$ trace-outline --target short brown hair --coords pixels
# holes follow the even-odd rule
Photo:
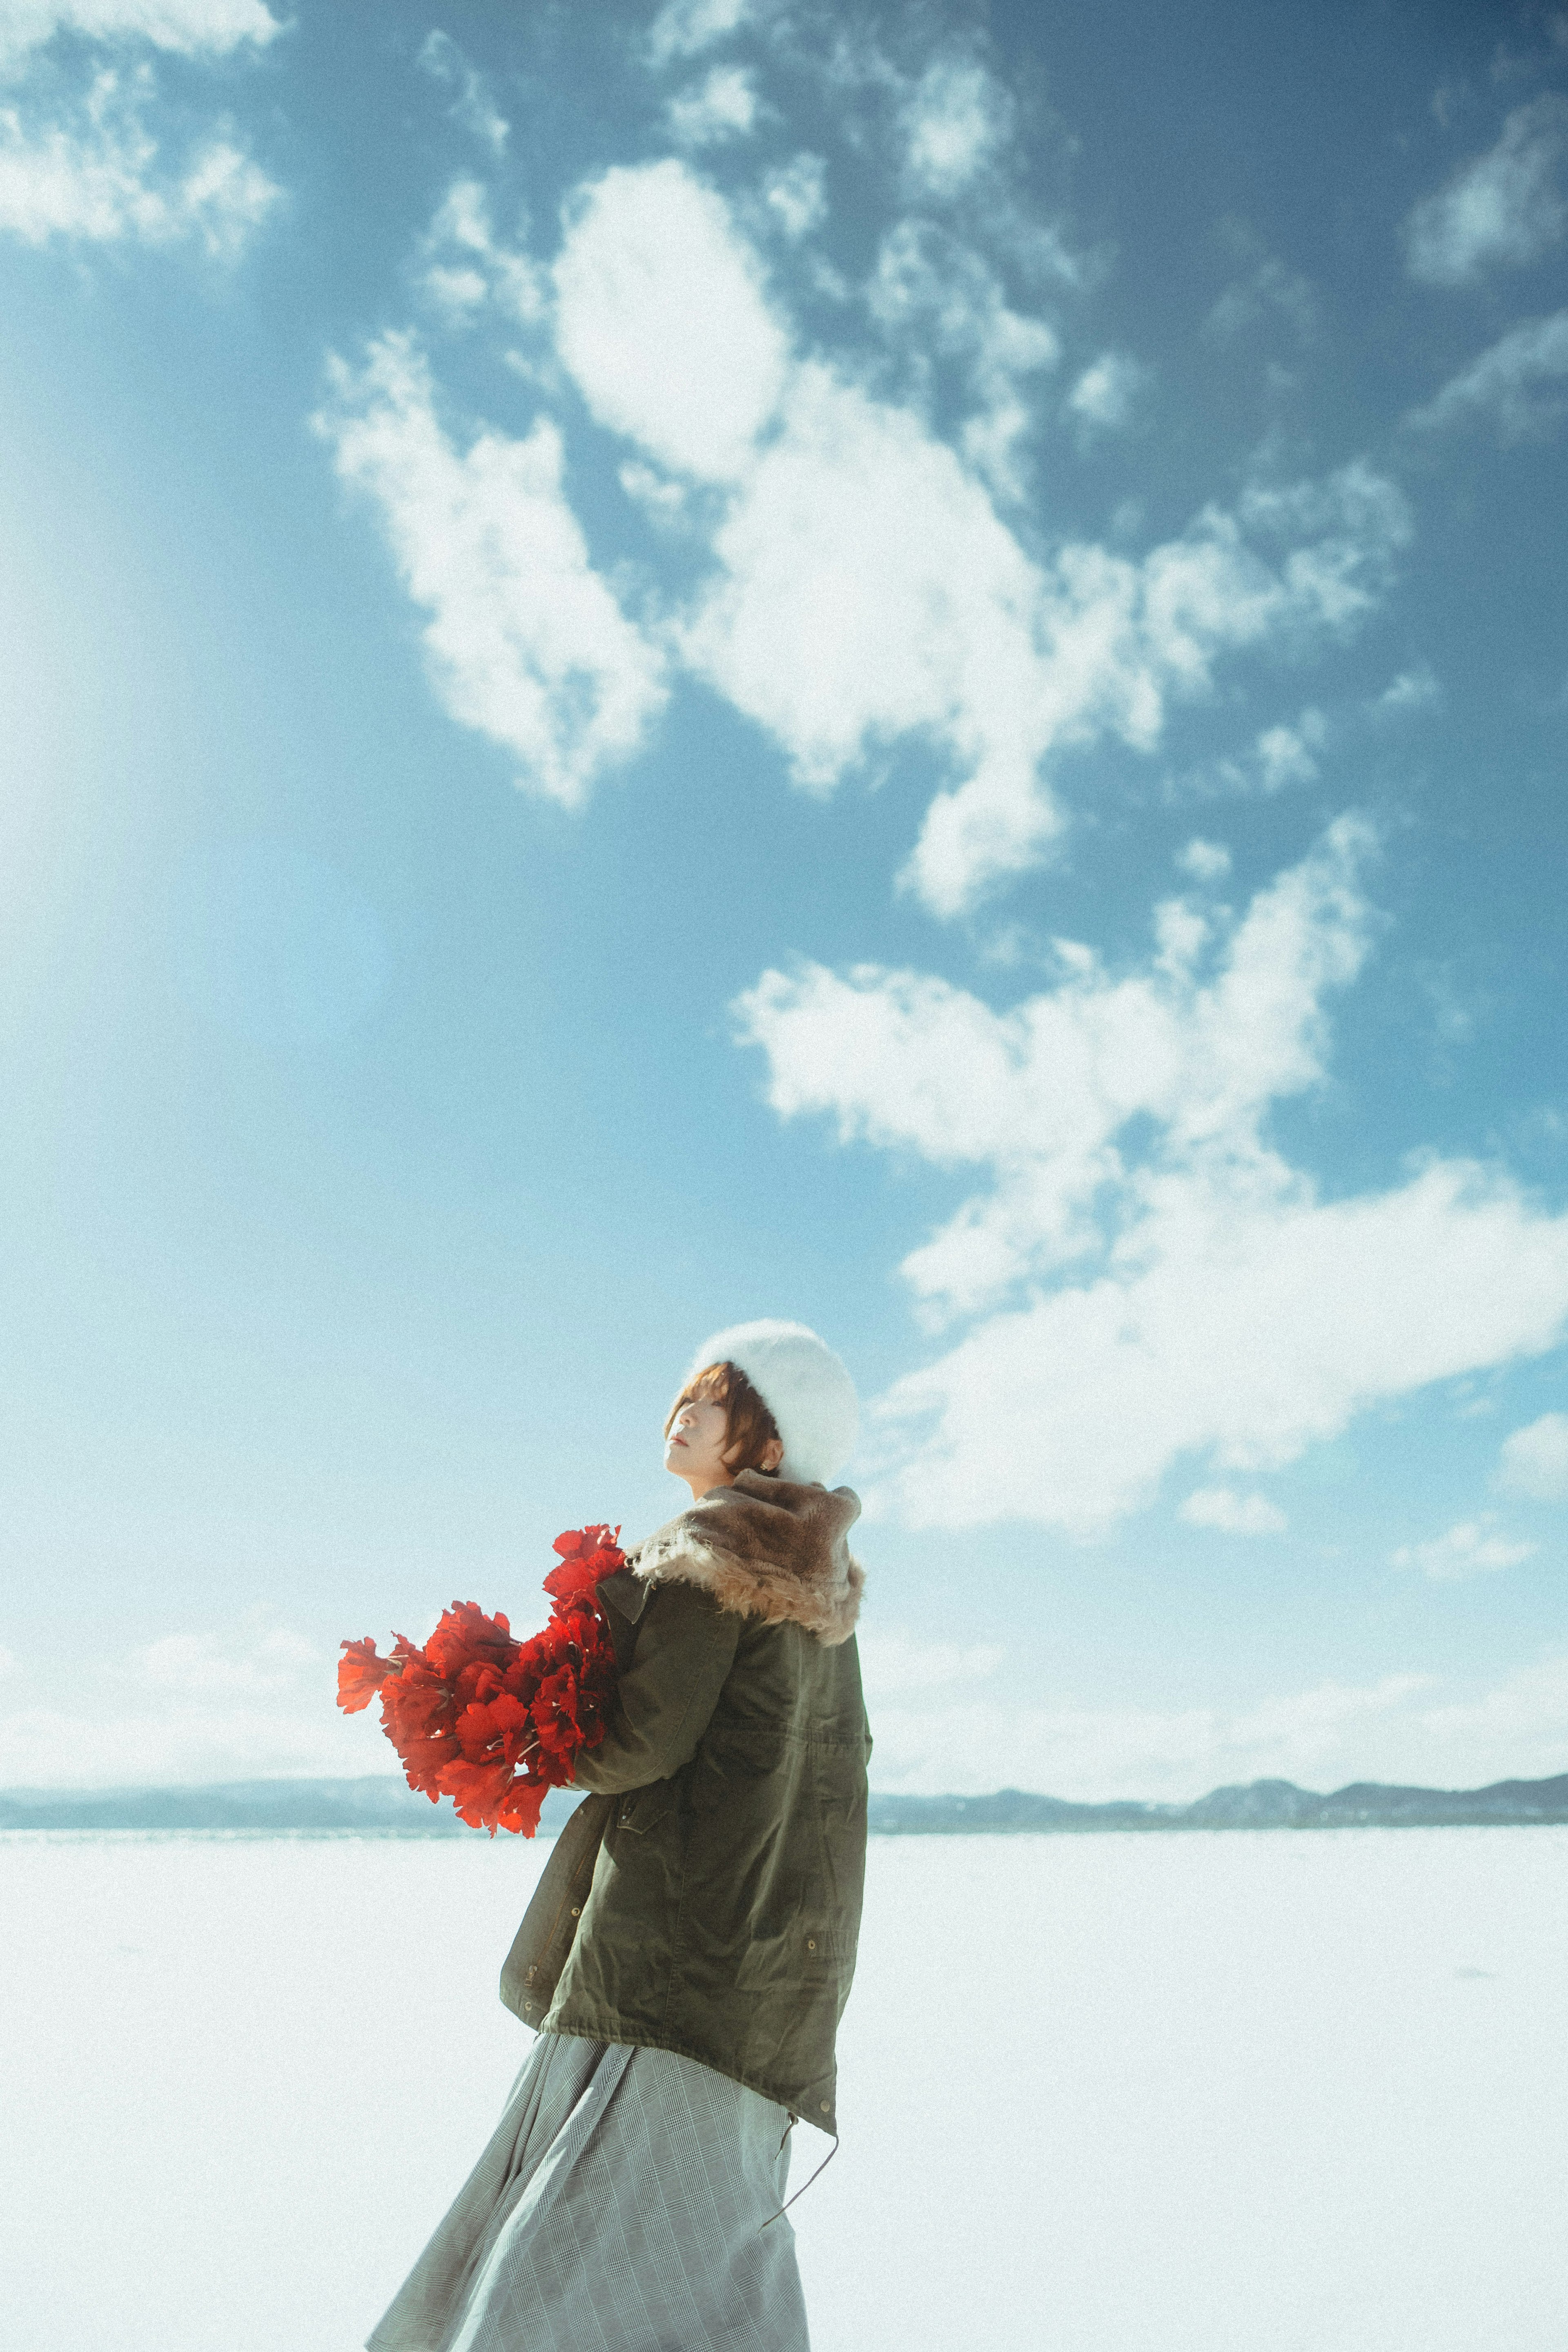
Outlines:
[[[761,1469],[763,1455],[771,1441],[783,1441],[773,1415],[760,1392],[735,1363],[724,1360],[704,1367],[689,1379],[674,1402],[665,1425],[666,1436],[682,1405],[689,1402],[715,1402],[726,1410],[728,1435],[723,1459],[731,1470]]]

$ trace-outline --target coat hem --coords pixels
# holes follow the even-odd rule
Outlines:
[[[817,2129],[837,2138],[836,2101],[826,2112],[809,2113],[796,2101],[781,2095],[776,2087],[736,2068],[717,2063],[710,2055],[678,2036],[652,2030],[634,2032],[605,2023],[569,2023],[546,2017],[537,2030],[618,2046],[658,2048],[696,2062],[783,2107],[792,2118],[808,2122]]]

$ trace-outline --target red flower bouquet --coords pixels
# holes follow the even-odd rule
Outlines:
[[[473,1826],[534,1835],[546,1790],[572,1782],[578,1753],[601,1743],[615,1686],[614,1646],[597,1590],[598,1580],[624,1564],[616,1529],[599,1524],[561,1535],[553,1544],[561,1563],[543,1580],[552,1612],[542,1631],[521,1643],[512,1638],[506,1615],[486,1616],[475,1603],[453,1603],[422,1649],[397,1634],[390,1657],[378,1656],[372,1638],[342,1643],[337,1700],[344,1713],[359,1712],[380,1691],[383,1724],[404,1765],[409,1785],[437,1801],[448,1795],[461,1819]]]

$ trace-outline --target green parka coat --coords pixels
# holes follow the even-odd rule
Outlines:
[[[864,1578],[846,1542],[860,1507],[855,1494],[744,1472],[674,1518],[600,1586],[622,1665],[615,1716],[602,1746],[579,1758],[578,1784],[591,1791],[559,1836],[501,1975],[502,2000],[540,2030],[677,2051],[742,2082],[828,2132],[837,2132],[835,2038],[854,1969],[865,1869],[868,1733],[853,1632]]]

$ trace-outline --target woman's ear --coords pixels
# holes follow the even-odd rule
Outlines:
[[[784,1447],[782,1440],[776,1437],[766,1442],[759,1465],[760,1469],[765,1473],[772,1473],[777,1470],[784,1457]]]

